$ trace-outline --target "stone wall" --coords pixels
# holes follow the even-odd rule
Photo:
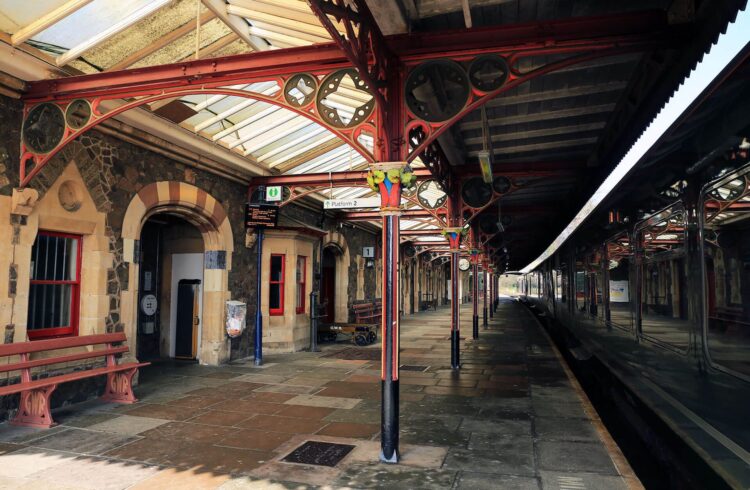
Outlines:
[[[234,247],[228,285],[232,299],[248,303],[248,327],[243,336],[231,341],[231,359],[252,355],[256,288],[256,248],[245,246],[244,213],[246,187],[205,171],[191,167],[150,151],[92,130],[68,145],[34,178],[30,186],[37,190],[41,200],[58,179],[69,162],[74,161],[97,210],[106,216],[106,236],[113,261],[106,274],[106,293],[109,298],[108,313],[104,321],[104,331],[122,331],[121,293],[135,286],[129,284],[128,263],[124,259],[121,235],[125,211],[136,193],[148,184],[161,181],[184,182],[195,186],[213,196],[224,207],[233,231]],[[310,223],[324,229],[336,230],[344,237],[350,253],[348,271],[347,306],[358,300],[368,300],[379,297],[380,260],[375,260],[375,267],[366,268],[361,248],[374,245],[379,255],[380,235],[350,225],[340,226],[332,219],[310,209],[294,205],[283,207],[282,213],[304,223]],[[18,168],[22,112],[23,107],[20,101],[0,96],[0,196],[10,196],[14,186],[18,185]],[[316,246],[313,255],[313,264],[318,260]],[[8,243],[0,243],[0,251],[6,250]]]
[[[234,232],[234,250],[229,278],[229,289],[234,300],[247,301],[254,298],[255,265],[252,252],[244,245],[244,209],[246,187],[202,170],[193,168],[144,149],[92,130],[68,145],[32,180],[30,186],[38,191],[40,201],[62,173],[68,162],[74,161],[98,211],[106,214],[106,232],[113,261],[107,272],[107,291],[110,301],[105,327],[106,331],[122,331],[120,304],[121,292],[131,287],[128,280],[128,263],[123,260],[123,246],[121,235],[124,213],[135,194],[147,184],[161,181],[184,182],[194,185],[216,198],[224,208]],[[18,170],[22,105],[19,101],[0,96],[0,195],[9,196],[19,181]],[[248,356],[252,351],[248,342],[238,341],[237,348],[233,350],[233,357]],[[0,251],[5,250],[9,243],[0,243]]]

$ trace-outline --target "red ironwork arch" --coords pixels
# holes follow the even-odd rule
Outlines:
[[[358,139],[363,130],[370,130],[375,138],[375,129],[374,122],[364,122],[352,128],[338,128],[324,121],[310,106],[315,106],[314,102],[298,107],[286,103],[283,92],[284,82],[278,79],[279,91],[275,94],[270,96],[244,90],[205,86],[167,90],[128,102],[105,113],[99,111],[100,104],[106,100],[116,100],[103,96],[88,100],[91,106],[92,114],[88,122],[80,128],[74,129],[66,125],[64,136],[54,149],[47,153],[41,154],[35,153],[27,148],[23,138],[21,138],[20,187],[24,187],[43,169],[46,164],[72,141],[86,132],[107,120],[134,108],[164,99],[200,94],[235,96],[268,103],[296,113],[323,127],[334,134],[363,156],[369,162],[374,162],[374,155]],[[53,101],[45,103],[57,104],[64,110],[73,100],[63,102]],[[24,120],[32,108],[40,104],[35,104],[24,107]],[[30,171],[27,167],[28,162],[34,162]]]

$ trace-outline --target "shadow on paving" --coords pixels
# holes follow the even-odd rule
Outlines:
[[[380,357],[378,344],[362,348],[339,344],[323,345],[322,352],[266,355],[266,364],[259,368],[244,360],[217,368],[188,363],[160,362],[142,371],[136,393],[140,401],[133,405],[106,404],[96,400],[56,410],[57,426],[47,431],[0,425],[0,488],[140,489],[173,487],[198,488],[507,488],[626,488],[537,323],[515,302],[505,301],[478,340],[462,340],[462,368],[459,374],[450,370],[449,309],[441,309],[404,318],[401,331],[402,364],[415,367],[400,371],[400,409],[401,465],[386,465],[378,463],[380,420]],[[354,446],[334,467],[286,462],[282,459],[310,440]],[[462,309],[462,325],[471,325],[470,309]]]

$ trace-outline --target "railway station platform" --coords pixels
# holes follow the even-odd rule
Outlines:
[[[143,370],[136,391],[140,403],[123,406],[94,401],[65,407],[54,414],[60,425],[43,431],[0,424],[0,488],[110,489],[202,488],[328,488],[615,489],[642,488],[538,322],[522,304],[504,297],[485,330],[480,326],[479,340],[471,340],[471,308],[462,308],[461,370],[457,374],[450,369],[450,308],[405,317],[401,328],[400,408],[401,465],[378,463],[380,424],[380,346],[356,347],[348,343],[324,344],[320,351],[266,356],[266,364],[257,369],[250,361],[215,367],[176,363],[158,364]],[[354,446],[295,453],[332,466],[282,461],[308,440]]]

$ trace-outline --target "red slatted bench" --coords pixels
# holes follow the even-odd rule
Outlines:
[[[0,345],[0,359],[5,358],[8,364],[0,364],[0,373],[19,371],[21,374],[19,382],[0,387],[0,397],[17,393],[21,393],[18,413],[11,422],[12,425],[46,428],[55,425],[50,412],[50,396],[59,384],[102,375],[107,375],[106,387],[102,399],[109,402],[132,403],[137,401],[132,391],[131,381],[138,368],[149,365],[151,363],[134,363],[116,364],[115,355],[128,352],[128,345],[114,346],[126,341],[125,333],[116,333],[43,340]],[[97,358],[105,356],[107,365],[38,379],[32,379],[32,369],[57,364]],[[31,354],[80,347],[91,347],[103,344],[105,347],[72,354],[65,354],[30,360]],[[12,356],[20,356],[16,362],[10,362]]]
[[[352,305],[352,309],[354,314],[356,323],[376,323],[380,321],[382,313],[382,305],[381,300],[377,299],[374,302],[360,303]]]

